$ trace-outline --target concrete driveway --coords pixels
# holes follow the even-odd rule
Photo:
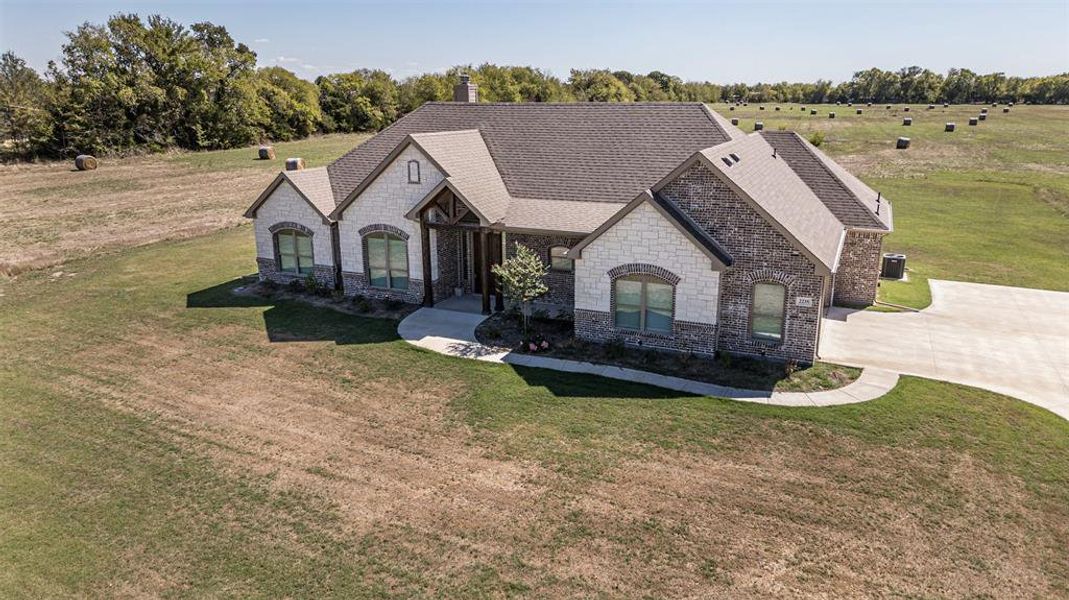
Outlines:
[[[959,282],[931,280],[932,306],[918,313],[884,313],[833,308],[825,319],[820,346],[821,360],[855,366],[873,366],[903,373],[976,386],[1015,397],[1048,409],[1069,420],[1069,293]]]

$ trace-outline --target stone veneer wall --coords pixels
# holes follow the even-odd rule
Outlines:
[[[815,360],[819,334],[824,276],[817,273],[815,265],[754,209],[701,163],[697,163],[661,190],[727,249],[734,259],[734,265],[720,274],[718,348],[734,353],[810,363]],[[776,281],[787,286],[785,329],[782,343],[775,344],[754,340],[750,334],[750,319],[754,284],[761,281]],[[798,298],[811,298],[811,307],[797,305]]]
[[[509,233],[506,236],[506,257],[510,258],[516,255],[515,247],[517,243],[527,247],[536,253],[546,265],[550,266],[550,248],[556,246],[562,246],[570,249],[581,240],[583,236],[544,235]],[[574,308],[575,294],[575,272],[554,271],[550,269],[545,277],[545,281],[550,290],[538,301],[558,306],[570,311]]]
[[[575,286],[575,333],[579,338],[597,342],[606,342],[617,339],[631,345],[708,354],[715,352],[717,341],[717,308],[720,274],[712,269],[712,261],[653,206],[647,203],[639,206],[583,249],[581,258],[576,261]],[[614,282],[617,277],[635,273],[652,274],[674,285],[674,309],[672,333],[641,332],[615,327],[613,317],[615,305]]]
[[[254,224],[254,229],[260,278],[284,284],[297,279],[303,280],[306,276],[278,271],[274,233],[281,229],[297,229],[312,236],[314,275],[321,284],[330,287],[334,286],[334,261],[330,225],[324,222],[322,216],[306,202],[288,182],[284,181],[278,186],[267,200],[257,209]]]
[[[257,262],[260,279],[284,285],[296,281],[306,282],[307,275],[303,275],[280,271],[275,260],[257,257]],[[314,265],[312,274],[320,287],[333,288],[335,284],[335,272],[333,267],[320,265]]]
[[[867,306],[873,304],[876,298],[881,262],[883,232],[876,232],[849,230],[846,235],[835,280],[834,304],[845,306]]]

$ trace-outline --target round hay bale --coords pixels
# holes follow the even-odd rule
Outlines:
[[[902,125],[905,126],[911,126],[912,124],[912,118],[907,117],[903,119]]]
[[[949,103],[945,102],[943,104],[943,108],[949,108]]]
[[[811,109],[810,111],[810,115],[815,115],[817,114],[817,110],[815,109]]]
[[[872,106],[872,102],[868,102],[866,105],[867,107],[871,107]]]
[[[802,105],[801,107],[800,105],[800,111],[804,112],[805,110],[806,112],[806,106]]]
[[[733,105],[729,107],[730,112],[735,110],[735,106]]]
[[[777,106],[773,109],[778,112],[779,111],[781,110],[781,107],[779,106]]]
[[[258,149],[258,156],[260,160],[273,160],[277,157],[273,146],[267,145],[261,145]]]
[[[293,158],[287,158],[286,163],[286,170],[288,171],[303,170],[305,167],[305,163],[304,159],[299,157]]]
[[[983,108],[980,110],[980,114],[986,114],[988,113],[988,109],[987,108]]]
[[[978,119],[981,121],[986,121],[987,115],[987,113],[980,113],[982,114],[978,115]]]
[[[903,108],[904,113],[905,112],[909,112],[911,107],[907,106]]]
[[[1014,102],[1009,102],[1008,105],[1009,107],[1013,107],[1014,106]]]
[[[933,104],[928,104],[927,107],[928,110],[931,110],[935,108],[935,105]]]
[[[886,109],[888,110],[892,109],[892,105],[886,105]]]
[[[737,118],[732,118],[731,120],[731,124],[735,126],[737,126],[739,123],[739,119]]]
[[[834,112],[829,112],[828,117],[829,119],[833,119],[836,117],[836,113]]]
[[[953,122],[947,122],[945,125],[945,132],[954,132],[955,130],[956,124]]]
[[[974,117],[970,118],[969,117],[968,125],[971,126],[976,126],[978,123],[978,118]]]
[[[762,111],[766,110],[765,109],[765,106],[761,105],[760,107],[759,105],[759,110]]]
[[[754,131],[759,131],[763,130],[763,123],[759,121],[756,121],[754,125]]]
[[[856,114],[861,115],[859,114],[863,114],[863,109],[859,108],[857,109],[856,110]]]
[[[1009,107],[1003,107],[1002,112],[1005,114],[1010,112],[1010,111]]]
[[[852,107],[853,105],[853,103],[852,102],[848,102],[848,107]]]
[[[910,138],[906,137],[898,137],[896,144],[896,149],[907,149],[910,144]]]
[[[98,168],[98,160],[92,155],[83,154],[76,156],[75,165],[78,171],[94,170]]]

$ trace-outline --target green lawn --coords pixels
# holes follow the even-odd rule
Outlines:
[[[1006,115],[1001,108],[989,108],[989,118],[974,128],[967,125],[968,117],[978,114],[980,106],[956,106],[927,110],[925,105],[913,105],[907,114],[897,105],[890,112],[884,106],[808,106],[804,116],[797,105],[782,104],[778,113],[770,103],[763,112],[755,104],[730,111],[725,104],[713,107],[726,116],[739,117],[742,130],[752,132],[754,119],[761,119],[766,129],[790,128],[809,136],[818,131],[826,133],[822,148],[894,203],[895,232],[886,238],[884,250],[906,253],[916,282],[934,278],[1069,291],[1069,151],[1069,107],[1043,106],[1016,106]],[[899,284],[881,285],[880,299],[922,308],[931,300],[927,291]],[[893,148],[898,136],[911,137],[911,147],[903,152]],[[953,134],[942,131],[949,120],[958,124]],[[913,126],[903,127],[902,117],[912,116]],[[809,108],[817,108],[818,114],[810,117]],[[829,111],[836,111],[836,119],[826,117]]]
[[[269,171],[277,171],[284,168],[284,161],[290,157],[303,157],[307,168],[325,166],[369,138],[372,134],[362,133],[340,134],[320,135],[297,141],[273,143],[277,158],[272,161],[262,161],[257,159],[257,147],[205,152],[184,152],[176,154],[171,160],[179,164],[195,167],[211,171],[222,171],[238,169],[259,169]]]
[[[909,378],[878,401],[833,408],[784,408],[693,397],[609,380],[450,358],[413,348],[397,339],[394,322],[355,317],[288,301],[274,305],[232,292],[254,268],[251,230],[247,226],[201,238],[162,243],[66,264],[62,276],[37,271],[0,286],[0,598],[119,596],[383,597],[894,596],[1054,597],[1069,594],[1069,423],[1031,405],[972,388]]]

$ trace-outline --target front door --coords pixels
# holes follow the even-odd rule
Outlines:
[[[473,260],[472,261],[474,269],[474,284],[473,291],[477,294],[481,294],[483,289],[483,266],[481,260],[482,255],[481,250],[481,240],[482,236],[476,231],[472,236],[473,242],[471,246]],[[491,266],[502,263],[502,242],[500,233],[489,233],[487,237],[488,241],[488,254],[489,262]],[[491,273],[491,285],[490,294],[494,293],[494,277]]]

